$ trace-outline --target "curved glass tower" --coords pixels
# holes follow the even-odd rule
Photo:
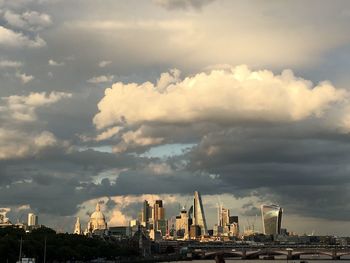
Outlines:
[[[265,235],[275,235],[280,234],[281,230],[282,212],[283,212],[282,208],[277,205],[261,205],[261,210],[263,225],[263,231]]]

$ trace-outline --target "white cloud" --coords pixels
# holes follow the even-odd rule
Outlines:
[[[24,84],[26,84],[34,79],[34,76],[30,75],[27,75],[24,73],[17,72],[16,75],[17,78]]]
[[[112,149],[116,152],[121,152],[134,148],[155,145],[166,142],[167,138],[173,143],[174,138],[170,138],[169,132],[162,132],[161,126],[174,125],[178,127],[191,127],[195,124],[203,124],[210,130],[208,124],[235,126],[246,122],[255,123],[277,123],[296,122],[311,118],[320,119],[336,105],[344,104],[348,96],[345,90],[336,88],[327,81],[314,85],[309,81],[295,76],[291,70],[285,70],[278,76],[267,70],[253,71],[243,65],[224,70],[213,70],[208,73],[200,73],[182,80],[179,79],[180,71],[173,70],[169,73],[162,74],[156,85],[146,82],[141,84],[133,83],[126,84],[119,82],[106,89],[104,98],[98,103],[99,112],[95,116],[93,121],[97,129],[101,130],[100,139],[107,133],[103,130],[113,126],[121,127],[117,138],[123,139]],[[197,130],[204,132],[203,127]]]
[[[36,110],[37,108],[47,106],[51,104],[55,103],[64,98],[69,98],[72,96],[70,93],[58,92],[53,92],[49,93],[44,92],[40,93],[31,93],[27,96],[12,95],[12,96],[2,98],[2,102],[4,102],[4,105],[0,106],[0,111],[7,116],[12,120],[25,121],[33,121],[37,120]]]
[[[98,66],[99,64],[99,67],[103,68],[111,64],[113,62],[111,61],[104,60],[104,61],[99,62]]]
[[[322,82],[315,86],[309,81],[295,77],[290,69],[283,71],[281,75],[275,75],[270,71],[266,70],[258,71],[252,71],[245,66],[232,67],[230,71],[214,70],[209,73],[200,73],[192,77],[187,78],[180,82],[169,84],[163,93],[149,81],[139,85],[135,83],[126,84],[119,82],[106,89],[104,98],[98,104],[99,112],[94,118],[94,123],[99,130],[109,126],[121,124],[123,118],[128,125],[146,122],[175,123],[190,123],[194,121],[220,121],[233,122],[241,120],[252,120],[278,122],[295,121],[301,120],[311,116],[321,116],[326,109],[333,103],[344,99],[345,91],[334,87],[328,82]]]
[[[21,33],[17,32],[15,32],[9,29],[2,26],[0,26],[0,45],[1,45],[9,47],[22,47],[35,48],[39,48],[45,46],[46,46],[46,42],[41,38],[37,36],[33,39],[31,39]]]
[[[22,66],[23,65],[22,62],[9,60],[0,60],[0,68],[18,68]]]
[[[128,149],[139,146],[145,147],[144,146],[156,145],[161,144],[164,140],[164,138],[160,137],[154,137],[145,135],[145,133],[143,129],[145,127],[141,127],[135,131],[128,131],[121,135],[122,141],[113,147],[113,152],[118,153],[126,151]]]
[[[132,218],[128,217],[125,215],[120,211],[116,209],[114,209],[112,213],[108,222],[108,225],[111,226],[125,226],[129,225],[129,223]]]
[[[18,14],[8,10],[4,13],[4,18],[8,24],[19,29],[26,30],[34,31],[38,31],[43,29],[51,25],[52,23],[51,17],[47,14],[41,13],[39,13],[35,11],[28,11],[21,14]]]
[[[96,141],[100,141],[108,139],[114,136],[119,132],[121,128],[119,127],[114,127],[107,129],[107,130],[100,134],[96,137]]]
[[[30,132],[24,132],[20,130],[13,130],[0,127],[0,160],[4,159],[17,158],[21,158],[27,156],[34,156],[43,150],[49,147],[55,146],[58,142],[56,137],[51,133],[47,131],[44,131],[40,133]]]
[[[38,117],[36,113],[37,109],[41,107],[45,107],[57,102],[62,99],[72,97],[69,93],[56,92],[44,93],[31,93],[26,96],[15,95],[7,97],[2,97],[0,101],[0,160],[4,159],[23,158],[29,156],[34,156],[40,153],[41,151],[51,147],[66,147],[68,143],[58,140],[54,134],[43,129],[39,124]]]
[[[112,82],[114,77],[113,75],[100,75],[102,76],[97,76],[90,78],[92,79],[87,80],[87,82],[95,84],[101,83]]]
[[[160,77],[157,82],[157,86],[158,90],[163,90],[167,88],[170,84],[173,84],[179,81],[180,81],[180,71],[177,69],[173,69],[168,72],[162,73]]]
[[[48,62],[49,65],[52,66],[63,66],[64,64],[64,62],[58,62],[54,60],[50,59]]]

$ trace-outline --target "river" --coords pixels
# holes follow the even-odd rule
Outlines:
[[[279,259],[271,260],[250,260],[230,259],[225,259],[225,263],[287,263],[285,262],[292,263],[299,263],[303,261],[303,262],[316,263],[333,263],[337,262],[341,263],[350,262],[350,258],[348,259],[336,260],[318,259],[314,259],[288,260],[288,262],[285,258],[284,260]],[[215,260],[194,260],[192,261],[177,261],[177,263],[187,263],[191,262],[200,263],[206,263],[215,262]]]

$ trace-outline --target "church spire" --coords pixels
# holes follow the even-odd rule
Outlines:
[[[102,210],[100,209],[100,205],[98,201],[96,207],[96,211],[100,212],[98,211]]]
[[[74,234],[78,234],[78,235],[82,234],[80,220],[78,216],[75,224],[74,233]]]

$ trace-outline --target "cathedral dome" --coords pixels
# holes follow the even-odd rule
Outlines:
[[[96,220],[105,220],[105,218],[104,214],[100,211],[97,210],[95,211],[91,214],[90,218]]]
[[[103,213],[101,212],[99,203],[97,203],[96,208],[96,210],[91,214],[89,223],[88,224],[88,229],[91,233],[92,232],[96,230],[102,230],[107,229],[107,225],[105,217]]]

